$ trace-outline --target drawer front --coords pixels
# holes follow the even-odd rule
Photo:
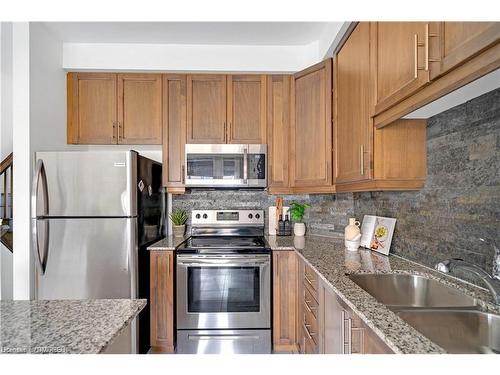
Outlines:
[[[304,265],[304,284],[305,284],[310,287],[316,296],[316,300],[317,298],[318,284],[318,277],[315,271],[307,265]]]
[[[313,294],[309,288],[308,287],[304,287],[303,289],[304,293],[303,292],[304,311],[305,311],[311,314],[317,319],[318,317],[318,307],[319,305],[317,299],[317,295]]]
[[[316,318],[312,313],[308,311],[306,306],[303,306],[303,323],[306,330],[306,336],[307,336],[315,342],[315,344],[318,344],[318,322]]]
[[[318,352],[318,346],[314,341],[307,328],[304,323],[303,328],[303,338],[302,343],[303,341],[302,349],[302,353],[307,354],[317,354]]]

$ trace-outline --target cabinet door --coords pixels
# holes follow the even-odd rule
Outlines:
[[[273,351],[278,352],[291,352],[296,350],[296,326],[297,279],[298,272],[295,251],[273,251]]]
[[[67,137],[67,142],[71,144],[117,144],[117,131],[116,127],[117,117],[117,79],[116,74],[92,73],[68,73],[67,78],[67,118],[68,122]]]
[[[473,56],[496,43],[500,40],[500,23],[496,22],[440,22],[437,28],[438,50],[438,61],[432,65],[431,74],[432,79],[448,71]]]
[[[188,75],[187,80],[187,143],[226,143],[226,75]]]
[[[227,143],[234,143],[238,144],[245,143],[266,144],[266,77],[262,75],[227,75]]]
[[[322,285],[321,284],[320,289],[322,296],[321,300],[322,312],[322,322],[321,326],[322,342],[322,353],[327,354],[343,354],[343,347],[342,306],[338,303],[336,294],[326,286]]]
[[[289,139],[290,99],[290,76],[282,75],[268,76],[267,89],[267,96],[268,128],[267,135],[268,153],[268,184],[270,192],[286,192],[289,188],[289,170],[288,166],[289,154]]]
[[[342,48],[338,53],[334,64],[336,86],[335,91],[336,119],[334,128],[335,136],[336,165],[335,169],[336,175],[335,180],[336,184],[362,181],[370,178],[371,142],[372,123],[370,117],[371,110],[370,89],[370,23],[363,22],[358,24]]]
[[[375,86],[375,110],[377,114],[390,107],[412,94],[424,85],[430,81],[428,62],[426,63],[428,56],[428,37],[426,33],[428,24],[424,22],[373,22],[372,27],[372,46],[375,57],[373,61]]]
[[[174,281],[173,276],[174,264],[174,256],[173,251],[151,251],[150,258],[150,304],[151,346],[153,351],[162,352],[174,352],[174,322],[173,287]]]
[[[167,74],[163,76],[163,183],[167,188],[167,192],[177,193],[184,192],[185,149],[186,137],[186,75]]]
[[[291,185],[295,187],[323,187],[332,185],[332,137],[331,98],[331,59],[329,59],[294,75],[294,97],[293,101],[294,107],[293,113],[294,117],[291,128],[290,141],[291,148],[290,161]]]
[[[118,74],[118,144],[162,144],[162,90],[161,75],[157,74]]]

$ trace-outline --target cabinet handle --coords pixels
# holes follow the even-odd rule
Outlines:
[[[228,130],[227,135],[228,135],[227,139],[228,137],[228,142],[231,142],[232,140],[231,131],[232,133],[232,122],[229,122],[228,126]]]
[[[342,310],[341,313],[341,354],[346,354],[345,347],[345,326],[346,314],[344,310]]]
[[[112,135],[113,140],[116,140],[116,123],[117,122],[113,121],[113,126],[112,124],[113,128],[113,137]]]
[[[118,126],[118,139],[120,140],[124,138],[123,131],[123,127],[120,121],[117,122]]]
[[[430,37],[437,37],[438,35],[434,33],[430,33],[430,25],[427,23],[425,27],[425,70],[428,71],[429,69],[429,62],[437,62],[441,60],[434,59],[430,59],[429,52],[430,44]]]
[[[347,348],[348,346],[348,354],[352,354],[352,319],[350,318],[347,319],[348,326],[347,339],[348,343]]]
[[[224,143],[227,143],[227,129],[226,122],[224,122]]]
[[[312,340],[314,339],[311,337],[316,335],[316,333],[308,331],[311,326],[309,324],[305,324],[304,322],[304,328],[307,334],[309,339]]]
[[[417,79],[418,77],[418,70],[424,70],[425,68],[426,67],[422,68],[418,66],[418,49],[419,47],[423,47],[425,46],[424,43],[418,42],[418,34],[414,34],[414,78]]]
[[[313,279],[311,280],[309,279],[307,274],[305,272],[304,276],[305,280],[314,288],[313,283],[316,281]]]
[[[181,167],[181,173],[182,175],[181,180],[182,184],[185,184],[185,167],[183,164]]]
[[[317,307],[313,307],[308,304],[312,301],[310,301],[304,300],[304,304],[309,313],[313,314],[314,316],[313,310],[317,310]]]
[[[361,176],[364,176],[364,146],[362,143],[360,146],[360,172]]]

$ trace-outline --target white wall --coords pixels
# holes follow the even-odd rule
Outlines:
[[[319,56],[318,43],[314,42],[310,44],[301,46],[249,46],[227,45],[182,45],[148,44],[130,44],[126,43],[112,44],[65,43],[63,53],[63,68],[70,71],[95,70],[158,71],[173,71],[184,72],[188,71],[207,72],[295,72],[315,63],[321,60],[323,56]]]
[[[12,124],[12,42],[12,23],[8,22],[1,22],[0,29],[0,115],[0,161],[4,159],[12,150],[12,133],[13,129]]]
[[[14,171],[13,188],[14,192],[13,201],[14,210],[13,215],[14,226],[13,237],[14,254],[13,261],[14,266],[13,277],[13,299],[30,299],[31,295],[32,269],[30,246],[30,189],[31,167],[30,132],[30,63],[29,56],[30,41],[29,22],[15,22],[13,26],[13,124],[13,135]]]

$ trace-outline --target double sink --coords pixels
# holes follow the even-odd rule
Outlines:
[[[435,280],[417,275],[395,274],[350,274],[350,279],[381,303],[385,305],[415,329],[450,353],[500,353],[500,315],[479,311],[476,300],[454,288],[445,285]]]

